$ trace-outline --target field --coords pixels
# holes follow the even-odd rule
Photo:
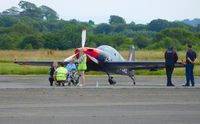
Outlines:
[[[5,51],[0,51],[0,74],[48,74],[48,71],[49,67],[45,67],[27,66],[23,66],[17,65],[13,63],[16,60],[63,60],[74,53],[73,50],[66,51],[50,50],[39,50],[27,51],[19,50],[21,51],[9,50],[3,50]],[[142,51],[137,51],[135,52],[136,60],[147,61],[163,61],[163,57],[164,51],[152,51],[140,50]],[[160,70],[158,71],[151,72],[149,71],[136,71],[136,74],[145,75],[161,75],[165,74],[165,70]],[[174,74],[177,75],[185,75],[185,69],[183,68],[179,69],[175,69]],[[185,60],[185,51],[180,51],[179,53],[178,51],[179,59],[180,60]],[[200,75],[199,70],[200,68],[199,63],[199,61],[195,67],[195,75]],[[120,51],[120,52],[125,59],[128,58],[129,51]],[[90,72],[87,74],[100,74],[102,73],[94,72]],[[199,56],[200,52],[197,53]]]

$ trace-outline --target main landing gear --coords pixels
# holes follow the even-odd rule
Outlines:
[[[110,85],[115,85],[116,83],[116,82],[113,77],[109,75],[110,74],[106,72],[108,76],[108,81]]]
[[[108,76],[108,81],[110,85],[115,85],[116,83],[116,82],[112,76],[110,76],[110,74],[106,72]],[[132,80],[133,81],[133,85],[135,85],[136,84],[135,77],[134,75],[128,75]]]
[[[108,80],[110,85],[115,85],[116,83],[116,82],[113,77],[109,77]]]

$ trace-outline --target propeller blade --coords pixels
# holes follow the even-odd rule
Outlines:
[[[68,62],[74,58],[72,57],[74,57],[78,54],[74,54],[69,57],[65,59],[64,58],[64,62]]]
[[[99,64],[99,61],[95,58],[87,54],[86,54],[91,60],[97,64]]]
[[[82,32],[82,48],[84,48],[86,40],[86,29],[83,29]]]

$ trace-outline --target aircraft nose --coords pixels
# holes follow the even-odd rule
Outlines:
[[[85,48],[77,48],[74,52],[76,55],[77,60],[78,59],[80,55],[79,55],[81,51],[84,51],[82,52],[87,53],[87,49]],[[83,49],[84,50],[82,50],[82,49]]]
[[[78,47],[74,52],[76,55],[77,60],[79,57],[79,55],[80,51]]]

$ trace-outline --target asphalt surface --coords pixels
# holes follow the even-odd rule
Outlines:
[[[120,76],[115,76],[118,83],[116,86],[110,86],[107,82],[107,77],[101,76],[98,77],[94,76],[87,76],[86,80],[86,84],[83,88],[72,86],[58,87],[56,86],[50,87],[47,80],[48,76],[0,76],[0,124],[199,124],[200,122],[200,84],[199,86],[200,78],[195,76],[196,82],[196,87],[182,87],[181,85],[185,83],[185,77],[174,77],[173,80],[176,87],[165,87],[166,80],[165,76],[136,76],[137,83],[134,87],[131,82],[131,81],[128,77]],[[96,86],[98,82],[98,87]]]

